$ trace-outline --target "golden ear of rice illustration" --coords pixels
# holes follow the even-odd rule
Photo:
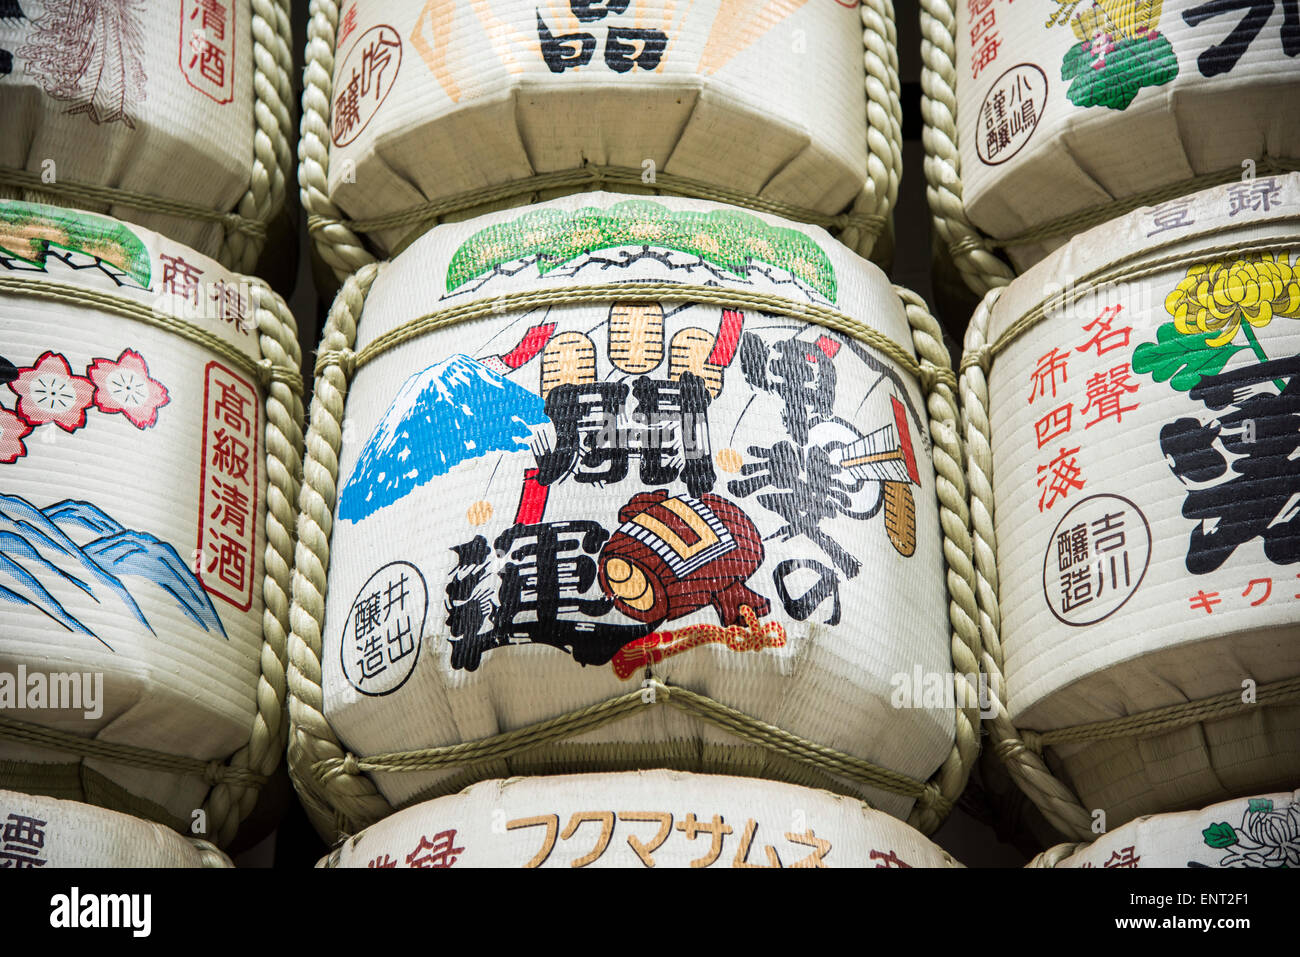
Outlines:
[[[544,399],[555,387],[566,384],[588,384],[596,381],[596,347],[588,335],[578,332],[565,332],[553,337],[542,353],[540,394]]]
[[[654,302],[619,302],[611,305],[608,326],[610,360],[621,371],[631,374],[644,374],[654,369],[662,362],[664,350],[664,318],[662,306]]]
[[[723,380],[723,366],[708,361],[715,344],[714,335],[700,328],[686,328],[673,335],[670,347],[669,376],[670,381],[678,381],[687,371],[703,379],[710,395],[716,398],[721,392]]]
[[[910,485],[906,483],[890,481],[884,483],[884,520],[889,539],[897,551],[905,557],[909,557],[914,554],[916,546],[915,504]]]

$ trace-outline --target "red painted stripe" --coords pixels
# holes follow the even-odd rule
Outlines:
[[[706,362],[721,367],[728,367],[735,355],[745,320],[742,312],[724,309],[713,349]]]
[[[900,447],[904,454],[907,471],[913,483],[919,484],[919,474],[913,447],[905,407],[892,395],[890,399],[899,436]]]
[[[523,482],[520,501],[515,519],[515,524],[535,524],[541,522],[545,509],[549,490],[547,486],[541,485],[536,478],[538,470],[533,468],[526,470]]]
[[[545,346],[554,333],[556,327],[556,323],[544,323],[535,325],[528,330],[524,337],[514,349],[500,357],[505,364],[512,369],[516,369],[527,363],[539,353]]]

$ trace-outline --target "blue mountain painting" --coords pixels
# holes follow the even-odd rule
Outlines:
[[[35,608],[67,630],[99,638],[82,620],[85,610],[97,605],[118,605],[153,632],[153,628],[137,601],[152,585],[162,590],[188,618],[204,630],[225,636],[224,628],[202,585],[170,545],[145,532],[126,529],[90,502],[65,500],[42,510],[20,497],[0,494],[0,600]]]
[[[356,467],[339,494],[338,516],[356,523],[463,462],[495,452],[513,452],[528,449],[532,427],[547,423],[543,399],[504,378],[466,355],[456,355],[413,376],[405,382],[363,448]]]

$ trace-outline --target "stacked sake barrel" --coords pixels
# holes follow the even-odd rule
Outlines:
[[[1265,795],[1223,802],[1198,811],[1142,817],[1098,838],[1093,844],[1058,845],[1037,856],[1028,866],[1074,868],[1300,868],[1300,791]]]
[[[1147,226],[1152,239],[1160,240],[1186,222],[1186,195],[1216,184],[1296,169],[1300,158],[1300,49],[1292,14],[1280,7],[1256,7],[1243,19],[1219,4],[1138,0],[1056,0],[1045,7],[999,0],[927,0],[922,5],[924,111],[929,193],[937,235],[971,289],[981,295],[1038,261],[1069,237],[1144,205],[1154,209]]]
[[[721,815],[737,830],[761,808],[805,808],[810,831],[840,828],[859,863],[882,813],[930,832],[959,795],[977,750],[978,699],[966,511],[947,354],[921,302],[819,228],[698,200],[589,193],[434,227],[389,261],[364,267],[339,291],[320,347],[301,502],[290,650],[290,770],[311,817],[324,835],[351,834],[401,811],[370,843],[395,859],[409,837],[446,816],[476,829],[479,805],[522,794],[499,831],[474,830],[477,861],[515,863],[519,844],[509,822],[553,814],[571,822],[592,808]],[[500,784],[510,775],[598,775]],[[691,774],[614,775],[654,768]]]
[[[431,225],[584,190],[612,188],[621,192],[702,197],[827,227],[863,255],[888,256],[886,233],[901,171],[901,116],[892,7],[886,2],[754,4],[723,0],[681,4],[659,0],[601,3],[555,0],[532,6],[498,0],[455,0],[431,5],[422,0],[319,0],[311,3],[298,179],[319,253],[339,281],[363,265],[401,250]]]
[[[58,868],[231,868],[230,859],[210,842],[182,836],[158,824],[87,804],[0,790],[0,868],[23,869]]]
[[[6,602],[0,648],[0,787],[105,806],[225,845],[249,811],[284,746],[283,667],[292,525],[301,455],[301,382],[295,324],[283,303],[266,287],[165,236],[98,214],[0,199],[0,302],[5,318],[0,395],[0,583]]]
[[[660,771],[508,779],[478,783],[457,795],[436,799],[402,810],[339,843],[318,865],[331,868],[572,867],[722,868],[835,867],[882,868],[961,867],[952,857],[905,824],[854,799],[811,789],[719,775],[709,776]]]
[[[266,240],[268,225],[283,207],[290,162],[291,47],[287,0],[180,0],[160,5],[133,0],[92,4],[47,0],[40,3],[7,3],[0,7],[0,108],[5,118],[5,136],[0,144],[0,197],[47,203],[110,214],[141,224],[241,272],[251,271]]]
[[[1293,215],[1300,201],[1300,173],[1211,188],[1185,198],[1185,223],[1162,226],[1163,210],[1145,207],[1077,237],[982,302],[967,334],[962,380],[986,666],[999,686],[991,733],[1020,783],[1064,834],[1083,841],[1139,816],[1287,789],[1300,777],[1300,647],[1296,643],[1300,525],[1295,505],[1300,492],[1300,242]]]

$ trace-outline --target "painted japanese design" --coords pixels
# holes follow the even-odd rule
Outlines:
[[[1166,85],[1178,75],[1177,58],[1168,39],[1157,30],[1164,0],[1093,0],[1076,11],[1080,4],[1057,1],[1060,5],[1048,21],[1048,25],[1069,23],[1079,42],[1068,49],[1062,62],[1061,79],[1068,82],[1067,96],[1077,107],[1102,106],[1118,110],[1127,108],[1143,87]]]
[[[450,635],[440,650],[453,669],[476,670],[489,656],[525,643],[562,649],[580,665],[609,666],[621,680],[667,658],[710,644],[749,654],[785,646],[787,620],[840,624],[842,585],[869,572],[870,536],[900,561],[917,553],[919,457],[928,452],[923,421],[897,372],[854,339],[785,317],[694,302],[663,302],[630,298],[602,306],[521,310],[479,327],[483,340],[408,377],[362,443],[355,466],[342,478],[336,516],[343,523],[366,523],[427,488],[482,491],[463,513],[464,534],[440,525],[451,571],[439,586],[433,569],[403,562],[408,583],[428,579],[430,632]],[[650,265],[693,282],[755,282],[806,301],[830,305],[838,289],[831,260],[809,237],[732,211],[676,212],[646,200],[598,208],[537,210],[483,229],[462,243],[448,262],[444,300],[491,295],[525,271],[606,282],[618,270]],[[358,639],[355,606],[342,640],[344,675],[363,693],[388,693],[412,665],[411,622],[425,614],[412,586],[413,611],[404,604]]]
[[[39,426],[52,425],[68,433],[80,430],[88,423],[87,410],[94,409],[105,414],[119,414],[137,429],[148,429],[156,424],[160,408],[168,404],[170,397],[166,386],[151,376],[145,359],[135,350],[126,348],[114,359],[94,358],[85,369],[84,375],[74,373],[65,355],[46,351],[30,366],[19,367],[7,358],[0,357],[0,380],[18,399],[13,411],[0,407],[0,464],[11,464],[28,453],[22,440]]]
[[[226,637],[224,626],[202,586],[173,546],[144,531],[128,529],[92,503],[68,499],[42,509],[22,497],[0,493],[0,600],[39,611],[61,629],[95,638],[113,650],[86,621],[106,609],[124,611],[154,634],[156,630],[140,604],[147,597],[178,609],[199,629]]]
[[[1184,394],[1202,408],[1166,424],[1160,431],[1160,446],[1173,472],[1187,489],[1182,515],[1196,523],[1189,538],[1185,566],[1196,575],[1219,570],[1238,547],[1259,537],[1268,560],[1280,566],[1300,562],[1300,510],[1295,506],[1300,481],[1294,462],[1300,451],[1300,355],[1269,357],[1257,332],[1273,323],[1300,320],[1300,275],[1285,253],[1229,261],[1196,263],[1166,298],[1165,309],[1174,320],[1158,327],[1156,341],[1138,344],[1133,353],[1133,369]]]
[[[144,46],[146,7],[144,0],[101,0],[91,3],[84,0],[45,0],[43,14],[32,21],[32,32],[17,53],[24,61],[26,73],[35,80],[50,97],[69,103],[69,114],[83,114],[96,125],[117,122],[134,129],[140,106],[146,98],[147,76],[144,67]]]
[[[1271,798],[1251,798],[1236,827],[1227,821],[1212,823],[1202,831],[1205,847],[1222,852],[1222,856],[1215,866],[1229,868],[1300,868],[1300,803],[1290,803],[1284,808],[1276,808]],[[1205,867],[1197,862],[1189,862],[1189,867]]]
[[[152,272],[149,251],[139,237],[124,223],[99,215],[16,201],[0,200],[0,266],[5,266],[4,257],[15,259],[44,271],[49,257],[77,253],[120,270],[125,280],[132,280],[142,288],[148,288]],[[64,260],[74,268],[86,268],[84,264]]]

